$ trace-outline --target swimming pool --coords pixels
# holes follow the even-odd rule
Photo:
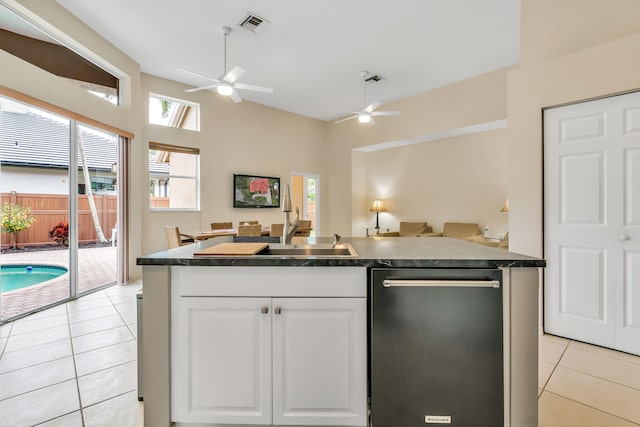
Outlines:
[[[64,267],[45,265],[2,265],[0,268],[0,292],[7,292],[27,287],[55,278],[68,272]]]

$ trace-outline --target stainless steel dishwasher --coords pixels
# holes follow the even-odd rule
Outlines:
[[[501,270],[463,269],[372,269],[370,296],[370,386],[371,426],[376,427],[405,427],[427,425],[451,425],[463,427],[498,427],[504,425],[503,298],[501,283],[502,275]]]

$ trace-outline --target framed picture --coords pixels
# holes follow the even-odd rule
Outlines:
[[[239,174],[233,174],[233,208],[278,208],[280,205],[280,178]]]

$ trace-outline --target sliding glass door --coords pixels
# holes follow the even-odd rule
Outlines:
[[[118,196],[117,163],[118,155],[116,135],[106,133],[77,123],[76,142],[78,163],[77,168],[77,206],[78,266],[77,295],[117,282],[117,216]]]
[[[73,120],[0,96],[0,188],[2,207],[2,249],[0,261],[2,271],[0,295],[0,322],[65,301],[78,295],[115,283],[117,279],[118,240],[117,233],[118,207],[118,146],[124,142],[115,135],[102,132]]]

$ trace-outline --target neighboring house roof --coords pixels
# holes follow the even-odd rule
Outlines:
[[[34,113],[20,113],[8,111],[0,111],[0,164],[7,165],[68,169],[69,137],[68,125]],[[103,135],[81,129],[81,137],[84,143],[87,162],[90,169],[111,172],[111,165],[117,161],[117,141],[115,136]],[[149,171],[155,174],[169,174],[169,164],[155,162],[153,156],[149,155]]]

